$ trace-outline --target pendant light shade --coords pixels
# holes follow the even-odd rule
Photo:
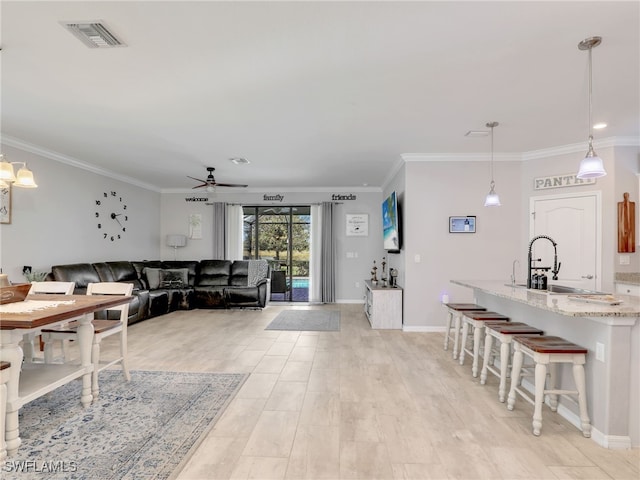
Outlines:
[[[4,187],[9,184],[11,184],[16,187],[27,188],[37,188],[37,185],[34,180],[33,172],[28,169],[25,162],[9,162],[4,159],[4,155],[0,153],[0,186]],[[13,165],[15,165],[20,163],[21,167],[18,171],[16,176]]]
[[[491,175],[490,190],[485,199],[484,206],[488,207],[497,206],[501,206],[500,200],[498,195],[495,191],[495,183],[493,173],[494,152],[493,141],[493,129],[500,124],[497,122],[490,122],[485,125],[491,129],[491,160],[490,165]]]
[[[588,101],[589,123],[588,151],[585,157],[581,162],[577,178],[583,179],[603,177],[607,174],[604,168],[603,160],[596,154],[593,148],[593,134],[592,111],[592,49],[601,43],[601,37],[595,36],[584,40],[578,44],[579,50],[587,50],[589,55],[588,59],[589,71],[589,92]]]
[[[26,165],[18,170],[15,183],[13,185],[17,187],[28,188],[37,188],[37,185],[34,180],[33,171],[29,170]]]

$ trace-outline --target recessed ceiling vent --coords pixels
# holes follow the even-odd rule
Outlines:
[[[110,32],[103,22],[97,21],[95,22],[61,22],[63,26],[71,32],[87,46],[91,48],[103,48],[122,47],[126,45],[118,39],[114,34]]]

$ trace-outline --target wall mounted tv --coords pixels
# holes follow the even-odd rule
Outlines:
[[[401,246],[401,237],[400,222],[398,204],[396,192],[394,191],[386,198],[382,204],[383,241],[383,248],[389,253],[399,253]]]

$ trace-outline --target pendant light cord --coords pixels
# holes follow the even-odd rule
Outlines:
[[[494,164],[493,166],[494,160],[494,126],[495,126],[492,122],[491,127],[491,157],[490,168],[491,180],[490,187],[492,192],[494,188],[495,187],[494,174]]]
[[[592,47],[588,48],[589,72],[589,143],[591,146],[593,139],[593,133],[592,110],[592,51]]]

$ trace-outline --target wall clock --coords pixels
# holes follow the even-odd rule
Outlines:
[[[97,221],[97,226],[104,240],[111,241],[115,241],[121,239],[126,230],[128,218],[127,206],[122,197],[114,190],[109,192],[103,192],[102,197],[95,201],[95,217]]]

